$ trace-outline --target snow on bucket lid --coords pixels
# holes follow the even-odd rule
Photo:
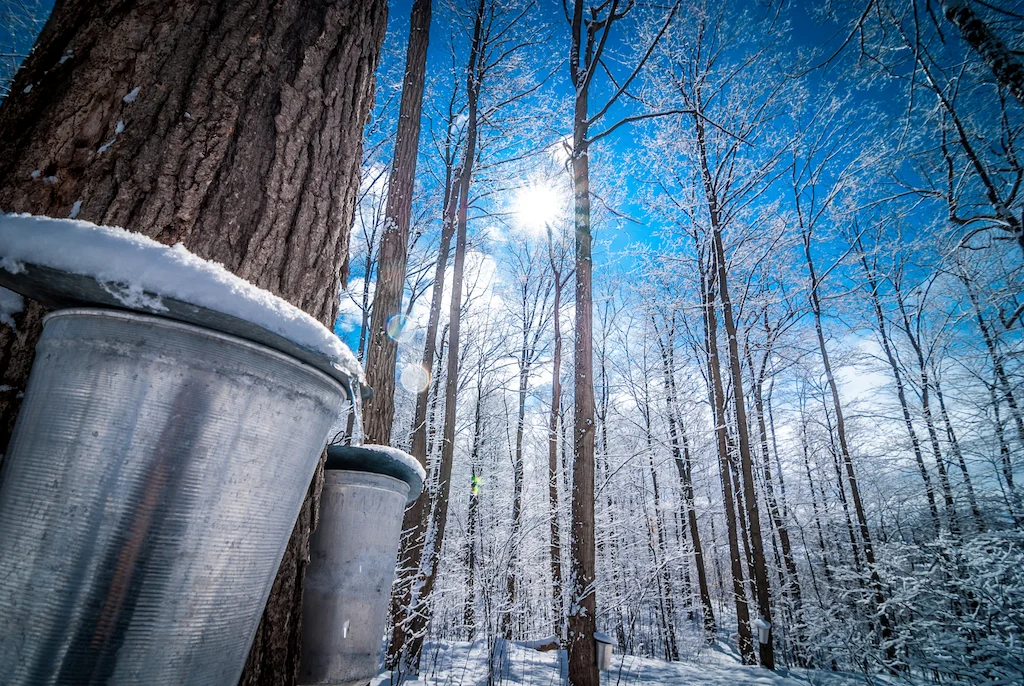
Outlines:
[[[160,315],[244,338],[283,352],[321,370],[348,387],[352,383],[365,384],[363,369],[347,346],[316,319],[282,299],[232,274],[222,265],[199,258],[179,243],[169,247],[145,236],[116,227],[99,226],[86,221],[10,213],[0,215],[0,285],[52,307],[98,305]]]
[[[419,496],[426,475],[424,469],[414,457],[403,451],[389,446],[377,445],[351,446],[339,445],[330,445],[327,450],[326,470],[347,470],[369,472],[394,477],[409,484],[410,490],[406,500],[409,504]]]
[[[615,646],[615,642],[613,638],[609,635],[601,632],[595,632],[594,637],[595,641],[609,645]]]

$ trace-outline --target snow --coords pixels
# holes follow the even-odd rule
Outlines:
[[[29,84],[23,89],[23,93],[28,94],[32,89],[34,84]]]
[[[82,200],[76,200],[73,204],[69,214],[69,218],[74,219],[79,215],[81,208],[82,204]]]
[[[815,670],[781,668],[773,672],[754,666],[743,666],[731,650],[720,645],[682,662],[667,662],[659,659],[616,654],[612,657],[612,669],[602,672],[602,683],[624,686],[851,686],[868,683],[862,675]],[[488,682],[488,648],[486,639],[472,642],[428,642],[423,649],[422,671],[417,680],[404,683],[431,686],[485,686]],[[559,686],[565,683],[565,656],[563,651],[539,652],[515,641],[505,653],[501,668],[502,674],[495,674],[499,683],[539,686]],[[870,682],[880,686],[896,683],[872,674]],[[382,673],[371,683],[390,684],[387,673]]]
[[[116,136],[111,139],[104,144],[99,147],[97,151],[99,155],[103,153],[108,149],[117,141]]]
[[[5,324],[9,326],[13,329],[16,325],[12,316],[23,311],[24,307],[24,298],[18,294],[5,288],[0,288],[0,324]]]
[[[0,267],[12,273],[23,271],[25,264],[34,264],[94,278],[125,307],[165,310],[160,298],[166,297],[245,320],[281,336],[297,345],[326,357],[337,369],[364,382],[362,368],[347,346],[317,320],[284,300],[232,274],[221,265],[197,257],[180,244],[167,246],[140,234],[74,219],[56,219],[25,214],[2,214],[0,218]]]
[[[124,103],[134,103],[141,89],[142,88],[137,86],[122,98]]]
[[[30,177],[35,180],[38,180],[41,176],[41,171],[37,169],[32,172],[31,171]]]
[[[115,128],[115,134],[119,134],[123,132],[125,127],[123,120],[119,120]]]

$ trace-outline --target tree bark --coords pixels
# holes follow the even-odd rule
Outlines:
[[[391,597],[391,617],[392,633],[385,665],[390,669],[395,669],[407,640],[407,631],[413,599],[413,581],[419,575],[432,498],[421,497],[408,506],[403,519],[403,533],[396,578]],[[433,370],[448,255],[456,224],[455,213],[458,202],[458,183],[452,181],[452,168],[449,162],[446,171],[446,189],[440,242],[422,360],[423,368],[429,372]],[[438,375],[432,375],[428,386],[417,393],[413,422],[410,453],[426,469],[428,450],[428,425],[433,429],[439,380]],[[432,396],[435,404],[428,423],[428,404]],[[442,358],[445,339],[442,335]],[[442,361],[438,360],[438,373]],[[461,179],[461,172],[455,175]]]
[[[575,92],[571,167],[574,183],[575,231],[576,243],[574,378],[574,402],[572,524],[570,544],[572,585],[569,617],[568,674],[571,686],[598,686],[600,681],[594,636],[596,630],[595,479],[594,451],[595,443],[594,424],[595,404],[593,379],[592,242],[590,209],[588,124],[589,84],[584,71],[592,67],[589,63],[593,44],[592,29],[584,24],[584,0],[576,0],[573,9],[569,70]],[[581,70],[581,51],[585,48],[584,63]]]
[[[433,510],[433,528],[432,547],[419,586],[419,596],[412,599],[417,611],[408,619],[408,628],[402,642],[391,646],[392,654],[399,656],[392,667],[400,673],[418,674],[426,628],[430,615],[430,599],[436,581],[438,565],[446,528],[454,447],[458,384],[462,295],[466,257],[469,192],[476,154],[478,127],[478,106],[480,91],[480,66],[485,0],[479,0],[474,20],[473,39],[467,69],[467,131],[463,158],[457,183],[458,191],[457,229],[448,328],[448,355],[445,388],[445,400],[438,483],[438,492]]]
[[[555,260],[553,241],[549,227],[550,265],[552,271],[554,287],[552,322],[553,333],[552,388],[552,399],[549,423],[548,452],[548,489],[550,528],[550,543],[549,552],[552,581],[552,612],[554,633],[562,644],[565,639],[565,627],[563,601],[563,576],[561,560],[561,537],[559,517],[558,438],[559,419],[562,388],[560,375],[562,352],[562,337],[560,323],[561,294],[565,283],[562,279],[562,270]]]
[[[427,52],[431,19],[431,0],[414,0],[411,10],[409,39],[392,168],[389,180],[384,227],[379,252],[376,286],[370,323],[370,335],[365,367],[368,386],[374,389],[374,395],[364,404],[364,433],[368,442],[385,445],[390,444],[394,412],[394,394],[397,341],[388,334],[388,322],[400,312],[406,275],[410,218],[416,171]]]
[[[709,383],[709,394],[715,425],[720,475],[727,528],[733,584],[733,591],[737,621],[738,649],[744,664],[754,664],[755,660],[748,607],[744,587],[744,576],[736,518],[737,510],[734,500],[729,455],[729,442],[727,434],[724,390],[720,368],[717,338],[717,317],[714,306],[714,288],[715,278],[701,267],[702,301]]]
[[[346,279],[349,236],[359,180],[363,128],[373,103],[374,77],[388,11],[384,0],[350,3],[337,1],[135,2],[65,0],[58,3],[0,111],[0,208],[65,218],[79,201],[78,218],[100,224],[117,225],[169,244],[181,242],[198,256],[223,263],[230,271],[290,301],[330,327],[337,316],[339,287]],[[309,534],[316,523],[319,480],[314,480],[300,514],[243,675],[243,684],[291,684],[297,676],[302,586]],[[0,396],[0,446],[8,442],[41,327],[42,308],[32,303],[16,319],[18,331],[0,330],[0,375],[10,390]]]
[[[982,19],[971,8],[969,0],[943,0],[942,5],[944,16],[959,29],[964,40],[983,60],[992,71],[1000,85],[1010,91],[1020,104],[1024,107],[1024,66]]]
[[[728,271],[725,259],[718,199],[711,172],[706,148],[703,119],[695,116],[695,126],[701,166],[701,175],[710,217],[715,268],[717,272],[718,290],[726,332],[738,438],[743,497],[747,518],[757,602],[760,618],[771,624],[770,590],[764,553],[759,514],[756,498],[742,378],[742,364],[738,349],[737,330],[727,283]],[[761,665],[768,669],[774,669],[774,654],[772,634],[770,630],[767,640],[759,643],[759,656]]]

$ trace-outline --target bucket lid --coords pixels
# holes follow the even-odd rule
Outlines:
[[[222,265],[204,260],[179,245],[169,246],[117,227],[98,226],[85,221],[0,213],[0,285],[52,308],[89,306],[122,309],[177,320],[255,342],[291,356],[329,375],[350,391],[358,385],[365,388],[361,366],[344,343],[320,322],[290,303],[229,272]]]
[[[414,457],[403,451],[389,446],[375,445],[354,446],[332,445],[327,448],[326,470],[346,470],[367,472],[391,476],[407,483],[410,487],[407,499],[408,504],[412,502],[420,495],[426,474],[424,469]]]

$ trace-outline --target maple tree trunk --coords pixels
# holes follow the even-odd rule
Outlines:
[[[407,628],[413,601],[413,584],[419,573],[430,511],[434,499],[425,494],[407,507],[403,520],[403,534],[395,582],[392,591],[390,612],[391,616],[392,634],[389,644],[386,666],[391,670],[397,665],[407,638]],[[447,263],[456,223],[455,213],[458,202],[458,184],[452,181],[450,164],[446,172],[446,189],[440,242],[422,360],[422,367],[429,372],[433,370]],[[428,424],[433,430],[438,388],[438,375],[431,374],[429,385],[417,393],[413,420],[410,452],[426,470],[428,449]],[[428,423],[428,405],[432,395],[435,404]],[[442,335],[442,357],[444,344]]]
[[[707,274],[701,267],[701,293],[709,383],[709,398],[714,418],[720,476],[721,480],[733,583],[733,592],[737,621],[738,648],[743,664],[753,664],[755,660],[748,607],[745,594],[743,566],[736,518],[737,510],[734,499],[730,469],[729,446],[726,425],[724,387],[720,370],[717,337],[717,317],[714,307],[714,276]]]
[[[512,522],[509,541],[509,565],[506,583],[506,606],[503,612],[501,626],[503,637],[509,641],[513,638],[512,617],[516,600],[518,556],[519,540],[522,522],[522,498],[524,477],[523,447],[526,401],[530,369],[530,365],[527,359],[528,354],[528,324],[524,317],[524,329],[522,333],[522,348],[519,362],[520,366],[518,394],[518,405],[515,446],[513,462],[513,499]]]
[[[801,591],[798,571],[793,554],[789,531],[775,495],[770,462],[768,439],[764,407],[763,388],[767,362],[762,365],[760,373],[754,377],[753,390],[756,418],[760,436],[763,467],[765,496],[772,522],[779,540],[786,576],[782,583],[783,593],[791,600],[797,620],[797,645],[803,644],[806,638],[803,628]],[[778,571],[782,579],[782,565]],[[803,662],[803,657],[798,655],[799,662]],[[751,371],[753,375],[754,369],[751,361]]]
[[[479,515],[479,496],[478,469],[482,428],[483,382],[484,373],[483,368],[484,362],[482,357],[477,368],[477,402],[474,415],[474,427],[473,444],[470,459],[471,466],[470,497],[468,511],[466,564],[467,568],[467,589],[464,610],[464,623],[467,627],[468,641],[473,641],[476,633],[475,618],[475,577],[476,555],[476,534]]]
[[[961,35],[967,44],[978,53],[992,71],[1000,85],[1010,91],[1020,104],[1024,107],[1024,67],[1013,53],[972,9],[969,0],[942,0],[943,15],[960,30]]]
[[[117,2],[113,0],[59,0],[0,110],[0,208],[64,218],[77,206],[79,219],[126,228],[169,244],[180,242],[200,257],[221,262],[233,273],[292,302],[331,328],[338,312],[338,288],[346,279],[349,238],[359,180],[363,128],[373,103],[374,78],[388,13],[384,0],[349,3],[338,0]],[[319,469],[300,512],[242,678],[243,684],[291,684],[296,680],[300,640],[302,581],[308,556],[308,536],[315,526],[321,474]],[[9,440],[41,327],[42,308],[32,302],[16,319],[17,329],[0,329],[0,376],[7,391],[0,395],[0,446]]]
[[[370,324],[370,335],[365,365],[367,382],[375,394],[364,404],[364,431],[367,442],[385,445],[390,444],[394,412],[395,367],[398,343],[388,333],[388,322],[400,312],[406,275],[410,218],[416,171],[427,52],[431,19],[431,0],[414,0],[410,16],[410,30],[393,161],[389,178],[384,225],[379,251],[377,279]]]
[[[594,480],[594,424],[595,404],[593,383],[592,240],[590,223],[589,158],[586,146],[586,94],[581,104],[578,96],[574,148],[571,162],[574,181],[576,251],[575,306],[573,471],[571,552],[572,562],[572,583],[571,594],[573,608],[568,619],[569,641],[569,678],[572,686],[597,686],[599,680],[593,636],[596,628]]]
[[[562,351],[562,338],[560,324],[561,293],[562,289],[561,273],[556,269],[552,258],[555,286],[553,308],[553,323],[554,341],[553,345],[552,400],[549,424],[548,453],[548,487],[550,530],[550,544],[549,553],[552,578],[552,606],[554,635],[564,641],[563,581],[561,559],[561,538],[558,506],[559,502],[558,465],[558,434],[561,396],[562,389],[560,375]]]
[[[746,513],[751,551],[748,558],[752,567],[759,615],[764,621],[771,623],[770,591],[762,538],[759,513],[756,498],[742,378],[742,365],[738,350],[737,331],[728,286],[728,269],[726,264],[717,194],[712,184],[712,176],[707,155],[704,134],[704,121],[695,116],[695,127],[701,166],[701,175],[709,211],[714,255],[713,262],[718,282],[718,295],[720,300],[727,337],[728,360],[733,390],[733,399],[740,460],[742,495]],[[772,634],[770,628],[767,640],[758,644],[761,665],[768,669],[774,669],[775,664]]]
[[[444,410],[436,495],[432,506],[433,516],[431,526],[433,530],[432,545],[426,561],[417,566],[415,574],[424,563],[427,569],[418,574],[419,597],[413,598],[414,612],[402,626],[405,635],[398,636],[399,625],[395,627],[389,660],[399,672],[418,673],[430,610],[430,600],[436,582],[439,559],[446,530],[454,449],[458,383],[462,295],[466,256],[469,192],[476,153],[478,126],[478,105],[480,89],[478,62],[481,58],[481,50],[485,0],[479,0],[475,14],[473,38],[467,70],[467,116],[465,149],[457,180],[457,212],[455,236],[456,240],[449,311],[447,366],[445,383]]]

